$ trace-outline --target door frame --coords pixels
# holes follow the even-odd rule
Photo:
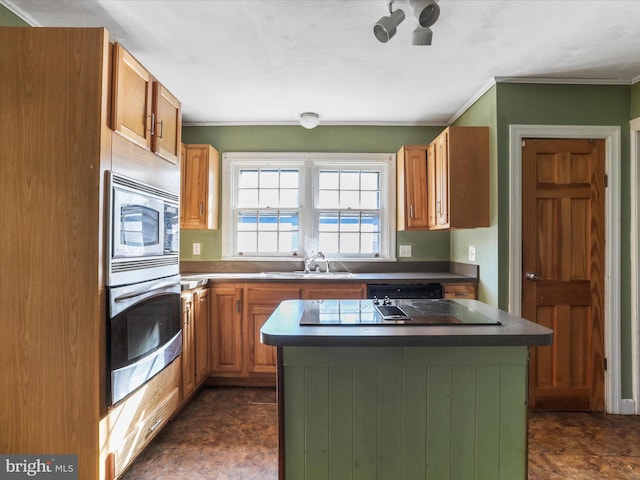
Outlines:
[[[640,223],[638,217],[632,212],[640,212],[640,169],[638,165],[640,161],[640,118],[636,118],[630,121],[630,201],[632,214],[630,221],[631,236],[630,241],[631,249],[630,253],[631,267],[631,332],[632,348],[631,352],[632,364],[632,377],[633,399],[635,403],[635,414],[640,414],[640,302],[638,296],[638,289],[640,285],[640,267],[638,263],[640,259],[640,247],[638,243],[640,239]]]
[[[605,409],[607,413],[620,414],[631,414],[635,412],[634,400],[622,400],[621,395],[620,327],[620,194],[621,126],[550,125],[523,125],[511,124],[509,128],[509,167],[510,171],[509,198],[509,312],[519,315],[521,312],[522,288],[522,179],[522,142],[524,138],[582,138],[605,139],[605,171],[608,177],[608,184],[605,194],[605,241],[604,310],[604,348],[607,361],[607,369],[605,373]]]

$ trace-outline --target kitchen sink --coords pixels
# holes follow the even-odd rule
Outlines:
[[[349,272],[313,272],[295,271],[293,272],[264,272],[261,274],[264,278],[277,279],[311,279],[309,280],[318,279],[338,279],[351,278],[352,274]]]

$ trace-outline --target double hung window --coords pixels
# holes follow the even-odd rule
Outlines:
[[[395,155],[389,154],[226,153],[223,157],[223,225],[227,228],[223,233],[223,258],[270,259],[291,259],[308,255],[313,251],[321,251],[328,257],[347,260],[368,259],[390,259],[395,249],[395,208],[393,184],[395,180]]]

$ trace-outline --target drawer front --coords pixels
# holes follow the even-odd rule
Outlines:
[[[284,300],[299,299],[301,294],[301,289],[296,287],[292,287],[291,284],[283,284],[273,285],[273,284],[267,287],[247,287],[246,291],[247,299],[247,304],[277,305]]]
[[[475,284],[444,284],[443,287],[443,294],[444,298],[451,299],[477,299],[477,288]]]
[[[180,400],[179,389],[175,388],[170,394],[159,406],[142,420],[131,432],[124,440],[119,448],[115,450],[115,468],[116,476],[120,475],[123,471],[166,424],[179,407]]]

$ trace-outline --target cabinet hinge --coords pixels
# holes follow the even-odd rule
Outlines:
[[[607,371],[608,369],[607,358],[604,358],[604,371]]]
[[[604,176],[604,185],[606,189],[608,186],[608,176],[606,173]]]

